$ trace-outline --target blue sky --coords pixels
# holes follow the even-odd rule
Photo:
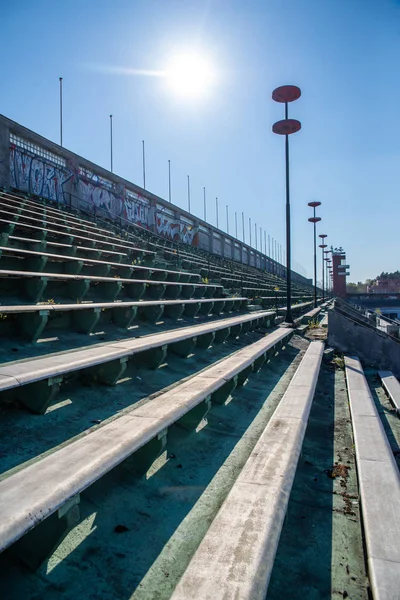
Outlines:
[[[321,200],[319,233],[328,233],[327,243],[345,248],[353,282],[399,268],[399,238],[400,120],[398,115],[400,92],[400,1],[394,0],[88,0],[61,2],[42,0],[4,0],[1,5],[2,84],[0,88],[0,113],[51,139],[59,142],[58,103],[58,77],[64,77],[64,146],[104,167],[109,168],[109,114],[114,118],[114,172],[141,185],[141,140],[146,142],[147,188],[166,199],[168,195],[168,158],[172,169],[172,202],[187,207],[187,173],[191,179],[192,213],[203,216],[203,185],[207,191],[209,221],[215,224],[215,196],[219,197],[221,228],[226,228],[225,205],[229,204],[230,232],[234,232],[234,212],[242,212],[284,245],[285,234],[284,139],[271,133],[271,124],[283,117],[283,107],[271,101],[271,91],[286,82],[301,86],[303,96],[289,107],[290,116],[302,121],[302,131],[291,137],[292,256],[312,276],[312,227],[307,220],[312,213],[306,202]],[[201,100],[180,98],[170,92],[162,78],[111,74],[92,65],[158,70],[163,69],[168,55],[192,48],[207,55],[217,75],[211,93]]]

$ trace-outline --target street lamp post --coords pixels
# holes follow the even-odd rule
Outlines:
[[[207,188],[203,187],[203,199],[204,217],[204,221],[206,221],[206,189]]]
[[[110,168],[111,174],[113,171],[113,115],[110,114]]]
[[[289,177],[289,135],[299,131],[301,128],[301,123],[297,120],[288,118],[288,103],[297,100],[301,95],[301,91],[297,86],[289,85],[285,85],[275,89],[272,94],[272,99],[277,102],[284,103],[285,107],[285,119],[275,123],[272,128],[273,132],[280,135],[285,135],[285,156],[286,178],[286,245],[287,267],[286,273],[287,301],[285,322],[289,323],[293,323],[293,318],[291,310],[291,250],[290,227],[290,200]]]
[[[325,298],[325,292],[324,271],[324,250],[327,246],[325,243],[325,238],[328,236],[325,234],[320,234],[319,236],[321,239],[321,243],[319,246],[322,250],[322,299],[324,302]]]
[[[218,197],[216,197],[216,226],[218,230],[219,227],[218,210]]]
[[[187,187],[188,205],[188,210],[189,214],[191,210],[191,202],[190,185],[190,177],[191,176],[187,175]]]
[[[169,158],[168,163],[168,187],[169,201],[171,204],[171,162]]]
[[[314,237],[314,308],[318,307],[317,306],[317,267],[316,244],[316,223],[322,219],[320,217],[316,217],[316,207],[320,206],[322,202],[314,201],[308,203],[308,207],[309,206],[313,208],[313,217],[309,218],[308,221],[313,223]]]

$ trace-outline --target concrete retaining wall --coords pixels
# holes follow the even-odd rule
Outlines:
[[[0,187],[7,190],[14,189],[52,200],[60,204],[67,204],[89,214],[101,214],[113,220],[133,222],[171,240],[197,246],[223,257],[261,268],[285,278],[286,268],[260,252],[165,200],[71,152],[16,123],[0,115]],[[292,281],[308,285],[313,284],[310,280],[292,271]]]
[[[381,370],[391,370],[396,377],[400,378],[400,343],[390,337],[384,333],[372,327],[360,324],[332,309],[329,313],[328,344],[341,352],[351,355],[355,355],[365,364]]]

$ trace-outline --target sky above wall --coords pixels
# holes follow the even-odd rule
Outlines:
[[[397,113],[400,95],[400,2],[396,0],[142,0],[85,0],[64,2],[19,0],[3,0],[0,10],[2,29],[0,41],[2,61],[0,95],[0,113],[54,141],[59,143],[59,77],[63,77],[63,146],[106,168],[110,168],[110,113],[113,117],[113,172],[142,186],[142,139],[146,148],[146,189],[168,199],[168,159],[171,163],[172,202],[187,209],[187,175],[190,175],[192,213],[203,218],[203,187],[207,187],[207,220],[216,225],[215,197],[219,198],[219,226],[226,231],[226,204],[229,212],[229,232],[235,234],[234,213],[238,213],[238,237],[242,239],[241,214],[245,212],[246,238],[249,242],[249,217],[252,222],[252,241],[254,246],[254,222],[285,247],[285,199],[284,138],[272,134],[272,124],[283,117],[283,106],[271,100],[272,89],[283,84],[297,84],[302,90],[301,98],[289,106],[289,116],[301,120],[303,130],[290,137],[293,268],[313,276],[313,248],[310,201],[321,201],[319,232],[328,234],[327,244],[346,249],[352,282],[398,269],[400,253],[398,183],[400,176],[400,120]],[[193,53],[205,58],[212,69],[212,81],[203,94],[188,96],[169,86],[161,75],[172,57]]]

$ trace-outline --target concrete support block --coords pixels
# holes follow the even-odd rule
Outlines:
[[[183,304],[165,305],[164,306],[164,314],[165,316],[175,320],[179,319],[182,315],[185,309],[185,304],[181,303]]]
[[[230,334],[230,332],[231,328],[229,327],[215,331],[215,343],[224,343]]]
[[[239,337],[242,332],[242,325],[240,322],[239,324],[231,326],[230,329],[230,336],[234,338]]]
[[[18,401],[19,401],[32,412],[38,414],[44,414],[47,408],[57,395],[62,382],[62,376],[57,377],[53,377],[32,383],[15,389],[15,395]]]
[[[186,286],[182,286],[181,296],[185,299],[189,299],[193,297],[194,296],[195,286],[193,285],[184,285]]]
[[[167,444],[167,433],[168,429],[167,428],[162,431],[154,438],[134,453],[134,454],[124,461],[123,467],[136,474],[141,475],[145,475],[155,461],[162,453],[165,449]]]
[[[196,286],[194,291],[193,294],[193,298],[204,298],[206,294],[207,288],[205,287],[200,286]]]
[[[242,322],[242,333],[246,333],[250,331],[253,327],[252,326],[253,321]]]
[[[227,381],[217,390],[211,395],[211,399],[212,403],[224,404],[229,397],[237,386],[238,377],[236,376],[231,379]]]
[[[37,272],[41,272],[45,271],[45,268],[48,260],[47,256],[32,256],[24,260],[24,265],[26,270],[28,271]]]
[[[213,312],[214,302],[212,301],[208,301],[210,302],[203,302],[199,304],[200,307],[199,314],[206,316]]]
[[[145,306],[139,308],[139,315],[142,319],[150,322],[155,323],[160,320],[164,311],[164,307],[163,303],[158,305]]]
[[[86,295],[90,287],[90,280],[84,279],[80,279],[78,280],[71,280],[67,282],[67,294],[72,300],[79,301],[83,299]]]
[[[32,341],[37,341],[44,329],[48,321],[49,314],[50,310],[42,310],[32,313],[20,313],[17,317],[18,326],[22,335],[28,339]]]
[[[32,570],[36,570],[47,557],[52,554],[65,537],[69,531],[79,523],[80,517],[79,505],[80,499],[79,494],[72,498],[57,511],[41,522],[10,547],[8,552],[19,559]]]
[[[102,281],[96,286],[96,290],[102,299],[110,301],[114,301],[119,295],[122,288],[122,282],[116,279],[115,281]]]
[[[166,361],[168,345],[164,345],[136,354],[133,358],[134,362],[138,364],[143,365],[150,369],[156,369],[162,364]]]
[[[32,278],[27,278],[22,280],[23,291],[28,298],[34,302],[38,302],[42,299],[44,294],[47,287],[48,279],[47,277],[36,277]]]
[[[161,284],[157,285],[148,284],[147,291],[148,297],[156,300],[161,299],[164,295],[166,290],[166,286],[165,284]]]
[[[130,298],[134,300],[140,300],[145,292],[146,288],[146,284],[141,282],[137,282],[139,283],[125,284],[125,289]]]
[[[209,286],[205,288],[205,292],[204,297],[207,298],[213,298],[215,295],[216,291],[216,287],[214,286]]]
[[[83,310],[77,310],[71,311],[72,315],[72,324],[75,330],[81,333],[90,334],[98,322],[100,317],[101,312],[101,308],[98,307],[94,308],[90,308]]]
[[[165,271],[152,271],[150,277],[151,280],[161,281],[165,281],[167,278],[167,272]]]
[[[215,337],[215,332],[210,332],[205,334],[204,334],[197,337],[197,346],[202,349],[207,349],[213,344]]]
[[[75,260],[77,261],[66,261],[63,263],[64,267],[64,272],[67,274],[72,274],[77,275],[81,274],[84,262],[80,260]]]
[[[192,337],[187,339],[176,342],[169,345],[169,351],[174,354],[178,356],[183,358],[187,358],[193,351],[196,345],[197,339],[196,337]]]
[[[184,314],[189,317],[195,317],[198,313],[203,314],[205,313],[200,311],[204,310],[203,307],[203,303],[190,303],[185,305]]]
[[[138,306],[129,306],[127,307],[118,307],[112,309],[112,315],[111,319],[118,327],[127,328],[131,325],[137,314]]]
[[[166,287],[165,298],[172,300],[177,299],[178,299],[182,292],[182,286],[178,285],[167,285]]]
[[[207,414],[211,407],[211,395],[201,402],[191,410],[174,424],[180,427],[189,431],[194,431],[205,417]]]
[[[95,264],[88,267],[88,274],[101,277],[107,277],[110,275],[111,269],[111,265],[106,263],[102,263],[104,264]]]
[[[215,302],[212,310],[212,314],[215,314],[218,315],[222,313],[225,307],[225,302],[223,301],[219,302]]]
[[[245,382],[248,378],[252,371],[252,365],[249,366],[241,371],[238,375],[237,384],[238,387],[243,386]]]
[[[255,360],[252,366],[253,368],[253,372],[258,372],[262,367],[266,361],[267,359],[267,353],[265,352]]]
[[[127,367],[127,363],[128,357],[126,356],[118,359],[94,366],[84,371],[83,377],[86,378],[89,374],[89,377],[106,385],[115,385],[117,381],[121,378]]]

